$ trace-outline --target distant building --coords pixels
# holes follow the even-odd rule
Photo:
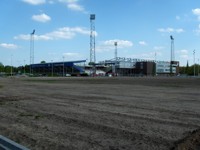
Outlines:
[[[171,66],[171,63],[170,62],[164,61],[157,61],[156,64],[156,73],[159,75],[169,75],[171,73],[175,75],[177,75],[179,72],[179,62],[177,61],[173,61]],[[172,72],[170,71],[172,70]],[[172,66],[172,69],[171,68]]]
[[[156,74],[156,63],[154,62],[149,62],[146,61],[142,62],[138,62],[136,63],[135,72],[136,74],[140,74],[144,75],[151,76]]]
[[[170,67],[170,62],[164,61],[159,61],[155,62],[154,60],[133,59],[129,58],[124,58],[118,57],[117,60],[114,59],[102,61],[97,64],[98,65],[103,65],[107,67],[109,71],[106,73],[111,73],[115,74],[119,76],[141,76],[145,75],[149,76],[158,75],[170,75],[171,73],[171,66],[172,66],[172,74],[175,75],[179,73],[179,62],[177,61],[173,61],[172,64]]]
[[[125,58],[117,57],[117,59],[113,59],[109,60],[101,61],[93,66],[89,65],[85,65],[86,61],[86,60],[73,61],[59,62],[54,62],[35,64],[31,65],[32,70],[33,74],[42,75],[46,75],[51,76],[52,74],[56,76],[82,75],[97,76],[104,76],[108,75],[117,76],[144,76],[165,75],[177,75],[179,72],[179,62],[177,61],[173,61],[170,65],[170,62],[164,61],[159,61],[149,60],[137,59]],[[95,69],[94,71],[94,67],[95,65]]]
[[[51,75],[60,76],[66,76],[70,74],[71,75],[80,75],[84,73],[85,72],[84,67],[86,60],[77,60],[79,61],[74,61],[56,62],[51,62],[45,63],[33,64],[31,65],[32,73],[36,75],[51,76]]]

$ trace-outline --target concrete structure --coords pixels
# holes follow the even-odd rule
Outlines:
[[[170,63],[171,62],[163,61],[157,61],[156,64],[156,73],[159,75],[168,75],[172,74],[173,75],[177,75],[179,72],[179,63],[178,61],[174,61]]]
[[[95,63],[95,73],[94,75],[91,71],[94,67],[90,65],[85,65],[86,61],[86,60],[73,61],[59,62],[54,62],[35,64],[31,65],[34,74],[46,75],[51,76],[66,76],[66,74],[71,75],[79,75],[86,74],[90,76],[104,76],[108,75],[117,76],[140,76],[147,75],[145,76],[164,75],[177,75],[179,72],[179,62],[173,60],[172,71],[173,74],[171,74],[170,69],[170,62],[165,61],[161,61],[147,60],[137,59],[125,58],[117,57],[117,60],[116,58],[109,60],[102,61],[98,63]]]
[[[100,65],[103,65],[111,68],[109,69],[111,70],[115,69],[115,74],[112,75],[123,76],[128,76],[145,75],[154,75],[155,73],[155,62],[153,61],[137,59],[125,58],[117,57],[117,59],[107,60],[99,62]],[[106,73],[111,73],[114,71],[110,71]]]
[[[114,75],[123,76],[128,76],[147,75],[170,75],[170,62],[164,61],[159,61],[149,60],[137,59],[125,58],[117,57],[117,61],[114,60],[116,59],[107,60],[99,62],[100,65],[104,65],[105,66],[111,70],[115,69],[116,74]],[[179,62],[177,61],[173,61],[172,66],[172,75],[177,75],[179,72]],[[113,71],[110,71],[106,73],[110,73]]]
[[[143,62],[137,62],[136,65],[135,69],[133,70],[135,70],[135,74],[137,74],[151,76],[156,74],[156,63],[154,62],[149,62],[145,61]]]
[[[47,76],[52,76],[52,73],[54,76],[58,76],[75,75],[80,75],[84,73],[84,67],[86,60],[80,60],[76,61],[55,62],[43,63],[35,64],[31,65],[32,71],[33,69],[33,74],[38,75]]]

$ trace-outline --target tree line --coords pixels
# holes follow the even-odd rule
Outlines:
[[[191,76],[196,75],[194,76],[200,75],[200,65],[199,64],[195,64],[190,66],[189,67],[188,62],[186,66],[183,66],[179,67],[179,73],[183,75],[183,74],[186,75]]]
[[[28,73],[29,71],[29,65],[22,66],[16,67],[8,65],[6,65],[4,66],[0,61],[0,73],[2,74],[3,73],[7,74],[11,74],[12,71],[12,74]]]

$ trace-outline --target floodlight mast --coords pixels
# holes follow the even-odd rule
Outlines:
[[[173,64],[175,59],[174,50],[174,39],[172,35],[170,36],[171,42],[171,53],[170,66],[170,75],[174,74],[173,73]]]
[[[115,50],[115,60],[114,73],[116,76],[117,72],[117,47],[118,43],[116,42],[114,42]]]
[[[193,59],[194,63],[194,76],[195,78],[195,73],[196,75],[195,70],[195,65],[196,67],[195,62],[195,50],[193,50],[193,55],[194,59],[193,57],[194,61]]]
[[[117,60],[117,47],[118,43],[116,42],[114,43],[115,49],[115,60]]]
[[[34,64],[34,40],[35,28],[32,33],[30,35],[30,74],[34,72],[33,71],[32,64]]]
[[[91,29],[90,34],[90,63],[89,63],[92,67],[92,72],[89,73],[92,74],[90,73],[95,74],[96,69],[95,68],[96,59],[95,52],[95,35],[96,37],[95,32],[95,14],[91,14],[90,17],[90,25]]]

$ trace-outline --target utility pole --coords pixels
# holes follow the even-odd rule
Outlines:
[[[117,75],[117,49],[118,43],[116,42],[114,42],[115,50],[115,62],[114,71],[114,75]]]
[[[200,66],[199,62],[199,58],[198,61],[198,77],[199,75],[199,64]]]
[[[174,55],[174,39],[172,35],[170,36],[171,42],[171,54],[170,67],[170,75],[174,74],[173,73],[173,68],[174,58],[175,60]]]
[[[64,67],[65,69],[64,62],[64,55],[63,58],[63,78],[64,76],[64,71],[65,73]]]
[[[157,52],[155,52],[155,72],[154,72],[156,76],[157,72],[156,68],[157,66],[156,67],[157,64]]]
[[[195,50],[193,50],[194,63],[194,78],[195,76]]]
[[[95,65],[96,61],[95,50],[95,35],[96,37],[95,28],[95,14],[91,14],[90,17],[90,29],[91,27],[90,32],[90,61],[89,65],[92,67],[92,71],[90,71],[90,75],[92,73],[93,75],[96,74],[96,70]]]
[[[24,75],[25,73],[25,59],[24,61]]]
[[[30,74],[33,73],[32,64],[34,64],[34,40],[35,28],[32,33],[30,35]]]
[[[52,68],[51,67],[52,71],[51,69],[52,73],[52,78],[53,76],[53,60],[51,60]]]
[[[12,58],[13,56],[11,54],[11,77],[13,73],[13,71],[12,68],[13,70],[12,65],[13,65],[12,62],[13,61]]]

